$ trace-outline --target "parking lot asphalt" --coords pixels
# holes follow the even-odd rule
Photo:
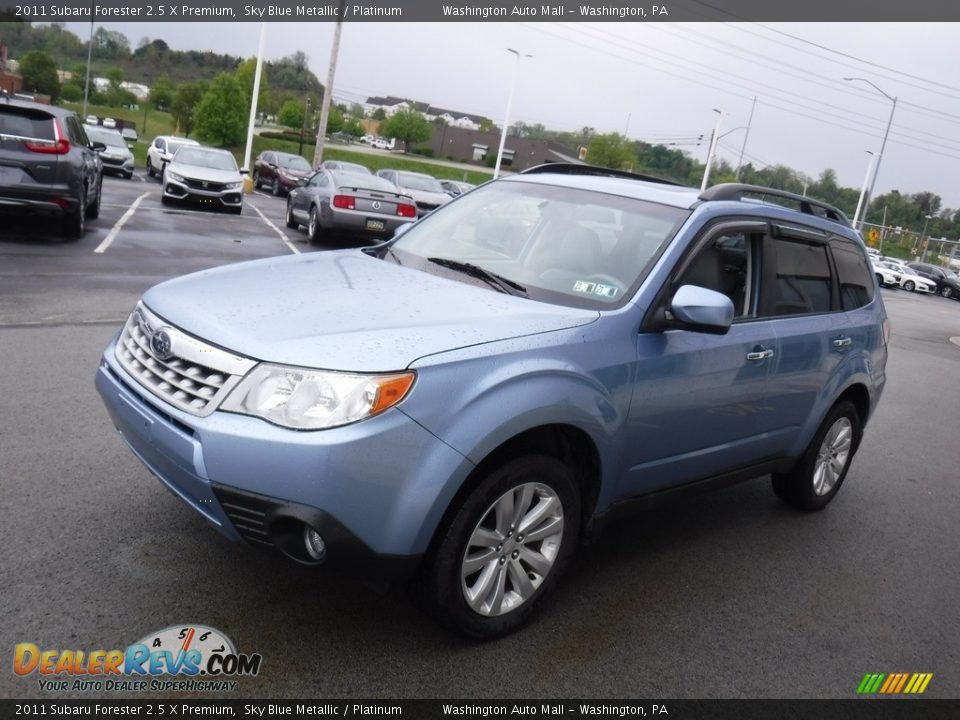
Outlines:
[[[162,207],[156,181],[106,180],[103,212],[78,243],[8,225],[0,238],[0,485],[3,513],[1,649],[28,641],[43,648],[122,649],[155,629],[195,622],[223,630],[243,652],[260,652],[265,659],[259,676],[242,679],[230,697],[403,698],[583,697],[604,698],[750,697],[851,698],[866,672],[932,672],[927,697],[960,697],[960,524],[960,448],[957,431],[960,365],[960,302],[883,290],[893,329],[886,391],[839,497],[823,512],[803,515],[778,502],[765,478],[621,520],[577,555],[562,585],[533,625],[500,641],[479,644],[448,634],[420,612],[401,589],[382,594],[324,572],[301,568],[225,540],[153,478],[118,439],[92,384],[99,356],[143,290],[168,276],[245,259],[328,249],[283,226],[283,201],[254,193],[240,217]],[[36,675],[23,679],[11,673],[0,671],[0,697],[77,697],[40,691]],[[146,194],[103,252],[95,253],[137,199]]]

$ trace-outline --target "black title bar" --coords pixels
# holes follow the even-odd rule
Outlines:
[[[164,2],[133,0],[40,0],[36,2],[0,0],[0,19],[42,22],[84,21],[165,22],[215,21],[224,22],[433,22],[654,22],[725,21],[884,22],[960,20],[960,3],[937,0],[912,0],[908,3],[891,0],[805,0],[801,2],[780,2],[776,0],[636,0],[632,2],[590,0],[550,2],[499,2],[452,0],[353,0],[349,2],[282,0],[195,0]]]

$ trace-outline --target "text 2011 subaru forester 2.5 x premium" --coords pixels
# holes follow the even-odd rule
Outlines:
[[[103,357],[96,383],[113,420],[128,445],[163,483],[228,537],[280,551],[303,564],[336,563],[380,580],[409,577],[442,620],[475,637],[501,634],[526,621],[557,580],[583,533],[629,501],[656,493],[771,473],[776,495],[806,510],[822,509],[837,493],[884,386],[888,328],[885,311],[861,241],[838,210],[806,198],[750,186],[722,185],[699,191],[596,168],[548,165],[475,188],[377,247],[264,260],[205,271],[163,283],[147,292]],[[800,209],[744,199],[756,194]]]

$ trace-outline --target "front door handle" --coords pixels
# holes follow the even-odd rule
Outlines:
[[[774,351],[771,349],[754,350],[753,352],[746,353],[746,359],[753,361],[761,360],[771,358],[774,356]]]
[[[837,338],[832,341],[833,346],[839,348],[845,347],[851,345],[852,341],[850,337],[842,336]]]

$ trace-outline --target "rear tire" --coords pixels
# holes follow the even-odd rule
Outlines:
[[[253,185],[254,189],[260,189],[261,185],[261,180],[258,172],[254,172],[253,177]]]
[[[64,216],[62,220],[62,232],[68,239],[78,239],[83,236],[85,229],[86,207],[86,189],[84,188],[77,206],[72,212]]]
[[[280,183],[279,179],[275,177],[272,184],[271,189],[271,194],[274,196],[279,196],[281,193]]]
[[[474,638],[493,638],[514,631],[530,620],[559,580],[577,544],[580,518],[580,500],[578,486],[571,470],[557,459],[546,455],[528,455],[511,459],[487,472],[441,531],[434,552],[421,577],[423,597],[440,622]]]
[[[939,293],[941,297],[949,299],[953,296],[952,289],[948,286],[944,286],[940,289]]]
[[[797,465],[791,472],[772,475],[773,489],[776,495],[789,504],[807,511],[821,510],[835,497],[845,478],[862,436],[862,426],[856,407],[850,402],[845,400],[835,404],[823,421]]]
[[[155,169],[151,162],[149,156],[146,160],[146,169],[149,177],[155,177],[156,173]]]
[[[315,243],[320,241],[321,237],[321,232],[319,213],[317,208],[314,204],[310,210],[307,233],[310,243]]]

